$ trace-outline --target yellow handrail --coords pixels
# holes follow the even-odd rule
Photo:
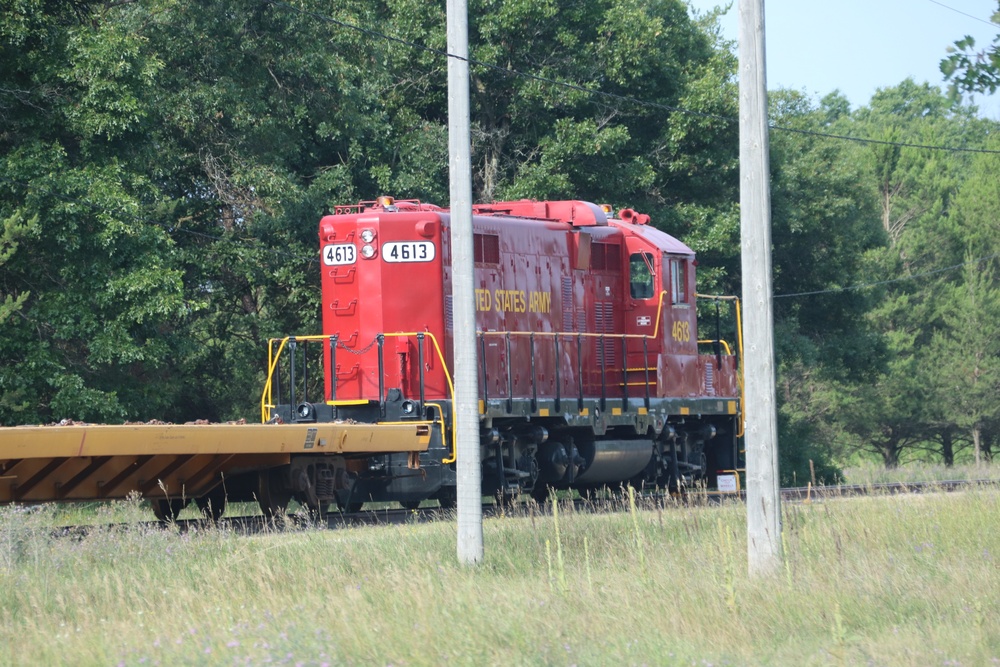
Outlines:
[[[278,361],[285,346],[290,340],[301,341],[328,340],[333,336],[327,335],[306,335],[302,336],[289,336],[280,339],[276,338],[269,339],[268,344],[268,371],[261,399],[261,411],[262,422],[266,422],[269,418],[269,413],[268,408],[276,407],[271,402],[271,389],[274,372],[277,366]],[[274,352],[273,347],[274,343],[281,341],[276,354]]]
[[[736,437],[743,437],[745,430],[745,405],[744,368],[742,362],[744,351],[743,335],[741,317],[741,305],[739,297],[733,296],[720,296],[714,295],[696,294],[696,298],[703,298],[711,300],[730,301],[734,303],[736,322],[737,346],[737,360],[738,364],[737,373],[737,379],[740,395],[740,413],[739,428]]]
[[[261,411],[262,423],[269,419],[269,409],[275,407],[271,402],[272,398],[271,388],[278,361],[286,345],[290,340],[301,341],[311,341],[330,340],[333,335],[307,335],[301,336],[268,339],[268,371],[261,399]],[[696,294],[697,298],[727,301],[734,301],[736,310],[738,359],[737,379],[740,395],[740,406],[745,406],[743,368],[741,361],[743,353],[743,342],[741,321],[740,302],[739,297]],[[383,333],[388,337],[416,337],[419,333],[430,338],[445,375],[452,403],[452,425],[456,418],[456,408],[454,398],[454,385],[441,348],[435,336],[429,331],[422,332],[405,332]],[[609,334],[595,333],[553,332],[477,331],[483,335],[506,335],[517,336],[607,338]],[[610,334],[612,338],[621,339],[656,340],[658,335],[666,291],[661,291],[658,300],[656,322],[653,333],[649,335],[637,334]],[[441,462],[447,464],[455,462],[457,455],[457,433],[453,426],[451,456]],[[742,409],[737,438],[743,435],[745,427],[744,413]],[[726,341],[720,340],[721,344],[725,346],[727,355],[731,355],[731,349]],[[280,342],[276,354],[273,347],[275,342]],[[700,343],[716,341],[696,341]],[[331,381],[336,382],[335,376]],[[438,407],[439,415],[442,410]]]
[[[740,471],[745,473],[745,469],[730,469],[728,470],[720,470],[716,471],[717,474],[722,473],[732,473],[735,478],[736,489],[735,493],[739,494],[741,490],[740,475]]]
[[[333,335],[306,335],[269,339],[268,344],[268,372],[261,399],[261,410],[262,422],[266,422],[269,418],[269,408],[275,407],[271,402],[271,389],[278,360],[285,346],[290,340],[301,341],[315,341],[330,340]],[[388,337],[415,337],[419,334],[423,334],[431,340],[445,376],[452,401],[452,416],[453,424],[456,417],[456,411],[454,397],[454,385],[440,346],[435,336],[429,331],[422,332],[405,332],[383,333]],[[452,457],[441,462],[450,464],[456,460],[457,448],[457,438],[456,431],[452,427]],[[273,353],[274,343],[280,341],[276,355]],[[427,403],[438,407],[438,414],[442,413],[440,405]],[[333,377],[330,382],[335,383],[337,378]]]
[[[616,339],[640,339],[654,340],[658,339],[658,333],[662,316],[663,304],[668,292],[664,290],[659,293],[656,320],[653,333],[649,335],[639,334],[617,334],[558,332],[479,331],[476,334],[495,336],[509,336],[572,337],[594,338],[609,337]],[[745,414],[742,408],[745,404],[745,396],[742,357],[743,359],[743,340],[741,319],[740,298],[735,296],[727,296],[696,294],[697,298],[734,302],[735,307],[737,334],[737,382],[739,391],[741,411],[736,437],[742,437],[745,430]],[[725,347],[728,355],[732,356],[731,349],[725,340],[719,340]],[[716,342],[714,341],[696,341],[698,342]]]
[[[725,352],[727,356],[732,356],[731,348],[726,340],[722,339],[704,339],[698,340],[698,344],[712,344],[719,343],[725,348]]]

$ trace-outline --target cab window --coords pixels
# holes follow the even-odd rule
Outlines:
[[[674,258],[669,260],[671,283],[671,300],[672,304],[679,304],[687,302],[687,265],[684,259]]]
[[[630,293],[633,298],[642,299],[654,297],[653,283],[653,256],[648,253],[635,253],[630,255]]]

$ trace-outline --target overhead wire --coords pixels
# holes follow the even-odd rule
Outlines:
[[[738,123],[738,117],[707,113],[586,87],[582,84],[563,81],[507,67],[502,67],[470,57],[464,57],[422,44],[394,36],[369,28],[331,17],[321,13],[296,7],[283,0],[261,0],[266,4],[311,17],[321,21],[359,32],[374,37],[444,57],[451,58],[510,76],[531,80],[630,104],[669,111],[686,115],[723,121],[730,123]],[[814,131],[773,124],[769,124],[770,129],[806,135],[868,144],[967,153],[1000,154],[1000,150],[992,149],[959,147],[903,142],[897,142]]]
[[[855,137],[814,131],[784,126],[770,125],[771,129],[775,129],[787,132],[811,136],[841,140],[872,145],[881,145],[894,147],[932,150],[963,153],[996,154],[1000,154],[1000,150],[962,147],[955,147],[904,142]]]
[[[958,9],[945,4],[936,0],[928,0],[929,2],[967,17],[986,24],[994,28],[998,28],[997,24],[986,20]]]
[[[262,0],[263,3],[376,38],[447,58],[453,58],[509,76],[535,81],[619,102],[681,114],[731,123],[738,123],[738,118],[717,114],[707,113],[672,105],[660,103],[592,88],[578,83],[564,81],[507,67],[502,67],[469,57],[458,56],[449,52],[395,36],[367,27],[345,21],[314,11],[294,6],[282,0]],[[804,135],[875,145],[966,153],[1000,154],[1000,150],[948,146],[884,140],[821,132],[773,124],[769,124],[770,129]],[[966,263],[902,278],[875,283],[818,291],[776,295],[776,299],[847,291],[908,280],[935,273],[951,270]],[[219,242],[236,243],[232,239],[165,224],[150,220],[145,221],[134,218],[134,222],[147,223],[162,227],[168,231],[186,234]],[[318,262],[317,258],[294,255],[269,248],[263,248],[272,254],[301,261]],[[67,198],[49,188],[49,194],[98,209],[97,205],[75,198]],[[28,185],[5,177],[0,177],[5,182]],[[933,0],[928,0],[945,8],[956,10]],[[987,257],[976,261],[986,261]]]
[[[738,122],[738,118],[700,112],[680,107],[658,103],[590,88],[580,84],[562,81],[510,68],[504,68],[469,57],[464,57],[358,25],[309,10],[301,9],[281,0],[261,0],[266,4],[276,6],[315,18],[321,21],[363,33],[368,35],[441,56],[459,60],[510,76],[518,77],[631,104],[699,117],[734,123]],[[951,146],[884,140],[815,131],[768,123],[770,129],[797,134],[864,144],[962,153],[985,154],[1000,154],[1000,150]],[[814,291],[775,295],[774,298],[787,298],[844,292],[903,282],[953,270],[969,263],[964,262],[958,264],[904,277],[871,283]],[[971,261],[977,263],[993,259],[997,254]],[[942,4],[945,8],[954,9]]]
[[[954,270],[965,266],[982,263],[1000,257],[1000,252],[990,255],[947,266],[921,272],[898,278],[837,288],[785,294],[775,294],[774,299],[828,294],[859,290],[891,284],[901,283]]]

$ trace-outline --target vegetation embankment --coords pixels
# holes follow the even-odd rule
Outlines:
[[[384,194],[447,203],[445,8],[412,0],[280,3],[239,0],[194,5],[174,1],[49,3],[29,0],[0,13],[0,320],[0,425],[43,423],[68,419],[96,422],[222,420],[253,416],[267,338],[319,331],[316,222],[325,209]],[[770,91],[775,314],[783,482],[810,472],[831,481],[841,466],[867,456],[891,466],[918,460],[952,463],[991,457],[1000,428],[1000,292],[996,280],[1000,246],[997,123],[931,83],[906,80],[882,89],[858,109],[836,90],[818,100],[797,91]],[[476,200],[583,199],[650,213],[652,224],[689,244],[699,255],[698,292],[740,293],[736,68],[733,45],[719,40],[715,14],[693,17],[682,0],[603,0],[567,5],[504,0],[473,6],[472,58],[473,174]],[[991,90],[995,65],[973,65],[964,41],[945,67],[961,92]]]
[[[965,493],[864,498],[784,507],[786,567],[774,580],[747,579],[744,510],[741,505],[666,509],[624,501],[620,514],[598,516],[572,512],[567,506],[531,517],[489,519],[485,523],[486,561],[471,570],[455,564],[453,523],[242,536],[214,529],[185,533],[151,528],[94,529],[78,540],[52,537],[50,509],[0,508],[0,662],[7,664],[393,664],[424,665],[453,664],[594,665],[617,664],[878,665],[987,664],[1000,660],[1000,532],[1000,491],[982,488]],[[146,517],[140,504],[119,503],[108,509],[108,520]]]

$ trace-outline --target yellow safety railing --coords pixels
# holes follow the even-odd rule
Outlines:
[[[714,344],[718,343],[724,348],[727,356],[732,356],[731,349],[727,341],[720,339],[702,339],[698,340],[698,344]]]
[[[552,339],[558,344],[559,339],[575,340],[586,339],[612,340],[616,341],[635,340],[646,340],[655,339],[655,334],[651,336],[640,334],[626,334],[575,332],[542,332],[520,331],[480,331],[476,334],[481,337],[530,338],[536,337]],[[650,386],[648,382],[627,383],[627,373],[631,371],[637,372],[655,370],[652,368],[638,369],[621,368],[623,375],[621,385],[627,393],[628,386]],[[582,395],[584,379],[581,373],[577,389],[582,393],[576,400],[580,399]],[[532,375],[531,382],[534,387],[535,379]],[[602,390],[602,399],[608,399]],[[602,363],[602,384],[604,369]],[[509,383],[507,392],[511,391]],[[616,373],[620,369],[613,369]],[[511,396],[508,392],[508,401]],[[628,365],[623,362],[623,366]]]
[[[658,340],[665,298],[669,295],[666,290],[659,292],[655,327],[652,334],[617,334],[562,332],[491,331],[477,331],[477,335],[499,337],[507,336],[514,337],[526,337],[530,336],[556,338],[563,337],[571,339],[586,338],[621,340]],[[695,294],[697,298],[733,302],[735,307],[737,335],[737,383],[741,406],[737,437],[742,437],[745,429],[745,419],[742,407],[745,405],[745,399],[742,357],[743,353],[743,345],[740,300],[737,296],[726,296]],[[732,356],[732,350],[728,342],[720,339],[719,341],[711,340],[697,340],[698,343],[719,343],[725,348],[727,356]],[[640,386],[645,383],[628,383],[632,386]],[[625,368],[624,372],[643,370]]]
[[[739,297],[733,296],[720,296],[714,295],[696,294],[696,297],[710,300],[725,301],[730,301],[734,303],[736,325],[737,347],[737,380],[740,397],[740,413],[739,428],[736,437],[743,437],[745,430],[745,404],[744,369],[742,361],[744,349],[741,315],[741,307]],[[726,341],[719,341],[724,344]]]
[[[268,369],[261,401],[261,411],[262,423],[270,419],[270,410],[274,408],[272,393],[273,380],[279,359],[289,341],[329,341],[333,335],[308,335],[269,339],[268,344]],[[661,291],[658,300],[656,322],[653,333],[649,335],[637,334],[615,334],[562,332],[478,331],[476,335],[491,336],[520,336],[588,338],[607,338],[627,340],[656,340],[658,337],[666,291]],[[737,334],[737,378],[741,407],[745,405],[742,357],[743,353],[743,341],[739,298],[734,296],[721,296],[696,294],[697,298],[734,302],[735,306]],[[416,337],[419,333],[430,339],[445,375],[452,404],[452,425],[456,418],[453,381],[439,343],[431,331],[383,333],[387,337]],[[451,456],[442,463],[454,463],[457,456],[457,429],[452,428]],[[745,426],[744,410],[740,410],[738,438],[743,435]],[[731,349],[726,341],[720,340],[728,355],[732,356]],[[440,404],[426,403],[437,408],[439,415],[444,416]],[[280,343],[275,352],[274,343]],[[336,378],[331,378],[331,382],[336,382]],[[700,342],[717,342],[713,340]]]
[[[268,369],[261,401],[261,412],[262,422],[266,422],[270,417],[270,410],[274,408],[272,392],[274,374],[281,355],[289,341],[328,341],[334,336],[330,335],[306,335],[271,339],[268,342]],[[398,332],[381,334],[387,337],[399,338],[404,337],[416,337],[419,333],[430,339],[432,343],[444,373],[452,401],[452,423],[454,423],[456,412],[454,397],[454,385],[441,348],[435,336],[430,332]],[[457,446],[457,438],[456,429],[452,428],[452,450],[451,457],[442,463],[451,463],[456,460]],[[443,411],[440,405],[436,403],[425,404],[436,407],[439,415],[443,416]],[[279,343],[276,353],[274,349],[274,343]],[[330,382],[336,382],[335,376]],[[409,424],[418,422],[405,422]]]

